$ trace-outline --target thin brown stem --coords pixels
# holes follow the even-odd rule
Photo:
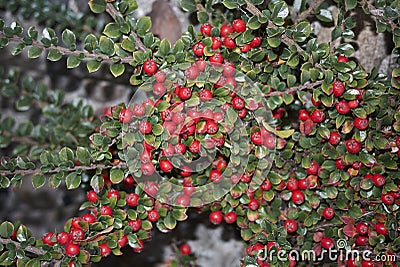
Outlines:
[[[306,84],[294,87],[288,88],[287,90],[283,91],[274,91],[263,95],[266,97],[270,97],[272,96],[279,95],[288,94],[300,91],[306,89],[308,89],[313,88],[322,84],[323,82],[322,80],[312,83]]]
[[[393,20],[389,18],[384,16],[384,10],[376,8],[376,7],[366,0],[361,0],[360,2],[362,6],[366,7],[372,16],[373,19],[375,20],[379,20],[384,21],[390,25],[392,32],[397,27]]]
[[[24,251],[32,253],[36,255],[42,255],[48,252],[40,248],[37,248],[29,245],[23,249]],[[7,244],[11,243],[15,245],[16,249],[21,249],[21,247],[19,243],[10,239],[5,239],[0,237],[0,244],[6,245]]]
[[[316,9],[325,1],[323,0],[315,0],[311,6],[306,10],[303,12],[299,14],[294,23],[295,24],[297,24],[315,13]]]
[[[143,52],[147,50],[146,46],[143,43],[137,34],[133,31],[131,31],[131,35],[132,35],[135,41],[135,45],[137,49],[143,51]],[[122,14],[117,10],[115,8],[112,4],[113,3],[108,3],[106,7],[106,11],[115,21],[116,16],[122,16]]]

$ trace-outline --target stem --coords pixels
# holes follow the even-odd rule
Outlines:
[[[131,31],[131,35],[132,35],[135,41],[135,45],[137,49],[143,51],[143,52],[147,50],[146,46],[143,43],[137,34],[133,31]],[[111,3],[107,3],[106,10],[106,11],[115,21],[116,16],[122,16],[122,14],[117,10],[115,8]]]
[[[124,168],[127,166],[125,162],[120,162],[119,164],[112,166],[113,165],[97,164],[92,164],[88,166],[80,166],[70,167],[65,170],[69,172],[81,170],[83,171],[92,170],[99,168],[104,169],[108,169],[114,167]],[[21,174],[22,176],[31,175],[35,174],[42,171],[38,171],[38,169],[30,169],[28,170],[16,170],[12,171],[6,170],[0,170],[0,175],[4,176],[9,175]],[[42,174],[45,174],[57,173],[61,171],[63,171],[58,167],[45,173]]]
[[[286,44],[288,46],[295,46],[298,53],[302,53],[305,52],[295,41],[284,34],[281,37],[282,42]],[[256,16],[260,17],[265,17],[265,15],[254,5],[248,2],[246,2],[246,4],[245,8],[251,13]],[[267,27],[275,29],[279,28],[272,22],[272,21],[268,20],[268,24]]]
[[[393,32],[396,27],[396,25],[393,21],[393,20],[384,16],[384,12],[386,12],[382,9],[379,9],[377,8],[366,0],[361,0],[360,2],[362,6],[366,7],[370,13],[373,19],[375,20],[379,19],[384,21],[390,25],[392,32]]]
[[[278,95],[287,94],[307,89],[313,88],[322,84],[323,82],[322,80],[312,83],[306,84],[294,87],[292,87],[284,91],[274,91],[263,95],[266,97],[268,97]]]
[[[315,13],[316,10],[319,6],[321,4],[325,1],[323,0],[315,0],[311,6],[308,9],[303,12],[299,14],[294,23],[295,24],[297,24],[303,20],[307,18],[311,15]]]
[[[37,248],[29,245],[23,249],[24,251],[32,253],[36,255],[42,255],[48,252],[40,248]],[[19,243],[10,239],[5,239],[0,237],[0,244],[6,245],[10,243],[14,244],[16,248],[17,249],[21,249],[21,247]]]

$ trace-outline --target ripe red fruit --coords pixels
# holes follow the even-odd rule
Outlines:
[[[345,266],[350,267],[357,267],[355,260],[353,258],[349,258],[347,261],[347,265]]]
[[[366,118],[360,118],[356,117],[354,120],[354,127],[355,127],[360,130],[365,130],[368,126],[368,119]]]
[[[237,215],[235,211],[231,211],[231,212],[226,213],[224,217],[225,222],[229,224],[231,224],[235,222],[237,218]]]
[[[192,140],[194,141],[189,145],[189,150],[193,153],[199,153],[200,151],[201,145],[200,141],[196,140]]]
[[[52,232],[49,232],[43,235],[42,239],[43,244],[50,245],[48,246],[52,246],[56,243],[53,240],[55,236],[56,235]]]
[[[325,120],[326,116],[323,110],[319,110],[317,109],[313,111],[311,115],[311,120],[316,123],[319,123]]]
[[[255,199],[251,199],[249,203],[248,204],[249,209],[254,211],[258,209],[259,208],[259,204],[257,200]]]
[[[131,109],[127,108],[122,108],[118,115],[119,122],[120,121],[122,123],[130,123],[132,121],[133,113]]]
[[[196,66],[199,72],[200,72],[204,71],[207,65],[207,62],[201,59],[198,59],[195,63]]]
[[[209,57],[209,61],[212,63],[222,64],[224,60],[224,59],[221,53],[217,52],[215,54]]]
[[[148,75],[153,75],[157,72],[158,68],[156,62],[153,60],[148,60],[144,62],[143,67],[144,72]]]
[[[194,54],[199,57],[200,57],[204,54],[204,50],[205,46],[204,43],[200,42],[196,44],[195,44],[192,49],[193,49]]]
[[[392,193],[390,191],[389,193],[383,194],[381,195],[381,199],[384,204],[388,205],[392,205],[394,203],[395,199]]]
[[[372,182],[373,182],[375,186],[379,187],[383,186],[386,182],[385,178],[380,174],[374,174],[372,177]]]
[[[190,202],[190,196],[188,195],[181,195],[177,197],[175,201],[176,205],[185,207],[189,206]]]
[[[136,253],[140,253],[142,252],[144,248],[144,244],[142,240],[139,238],[138,237],[139,244],[138,244],[134,247],[133,247],[132,251]]]
[[[253,132],[251,135],[251,140],[253,143],[253,144],[257,145],[261,145],[263,140],[261,134],[261,132],[259,131],[257,132]]]
[[[362,267],[371,267],[375,266],[372,260],[370,259],[364,259],[363,261],[362,259],[361,266]]]
[[[79,228],[76,228],[72,227],[69,232],[70,238],[72,241],[76,241],[83,240],[85,236],[85,234],[83,230]]]
[[[144,150],[142,154],[140,156],[140,161],[143,163],[150,163],[152,158],[152,153],[150,151]]]
[[[115,189],[110,189],[107,193],[107,198],[115,197],[117,200],[120,198],[119,193],[119,191]]]
[[[338,62],[343,62],[347,63],[349,61],[347,57],[343,55],[339,55],[338,58]]]
[[[80,253],[80,249],[79,245],[72,243],[70,243],[66,245],[65,252],[68,257],[72,257],[76,256]]]
[[[158,83],[158,82],[153,85],[153,89],[152,90],[155,95],[160,97],[164,95],[166,92],[166,88],[164,84],[165,83]]]
[[[254,37],[252,41],[250,43],[251,48],[255,48],[261,45],[262,42],[262,38],[260,37]]]
[[[296,190],[292,192],[292,196],[291,198],[294,204],[299,205],[303,203],[305,199],[304,193],[303,192],[299,190]]]
[[[133,109],[133,115],[138,117],[142,117],[145,113],[145,107],[142,105],[138,104],[134,104]]]
[[[307,178],[302,178],[304,179],[299,179],[298,182],[298,189],[303,190],[307,189],[308,187],[308,182]]]
[[[221,181],[222,177],[222,174],[217,170],[211,170],[209,176],[210,181],[214,182],[212,183],[217,183]]]
[[[310,115],[308,111],[304,109],[302,109],[299,111],[298,118],[298,119],[302,121],[306,121],[306,120],[310,119]]]
[[[240,110],[244,108],[245,104],[244,100],[241,97],[237,96],[236,96],[232,99],[231,103],[232,101],[232,107],[237,110]]]
[[[232,27],[227,24],[225,24],[221,26],[220,31],[220,35],[223,37],[225,37],[233,32],[233,31]]]
[[[287,182],[287,189],[290,191],[294,191],[298,189],[298,180],[296,178],[292,177],[290,177]]]
[[[139,131],[143,134],[147,134],[151,133],[152,129],[152,125],[151,124],[149,121],[141,121],[139,125]]]
[[[240,19],[235,19],[232,23],[232,27],[235,32],[245,32],[246,30],[246,25],[244,21]]]
[[[166,77],[166,73],[162,71],[157,71],[155,74],[155,78],[156,82],[161,83],[163,83],[165,81]]]
[[[174,146],[174,150],[176,154],[181,154],[185,153],[186,149],[186,147],[183,143],[179,143]]]
[[[92,224],[96,222],[97,221],[96,217],[92,214],[85,214],[80,217],[89,224]]]
[[[216,134],[218,132],[219,128],[218,124],[213,120],[208,120],[206,123],[207,133],[210,134]]]
[[[236,47],[236,43],[234,39],[230,37],[226,37],[224,40],[224,44],[226,48],[227,46],[227,48],[232,50],[233,49]]]
[[[240,47],[241,52],[245,53],[249,51],[250,51],[251,47],[249,44],[245,44],[244,46]]]
[[[98,199],[98,197],[95,191],[93,190],[91,190],[87,192],[87,200],[90,202],[96,202]]]
[[[79,217],[76,217],[72,219],[71,223],[71,227],[80,229],[82,228],[80,224],[78,223],[83,221],[83,219]]]
[[[397,147],[400,148],[400,136],[398,136],[395,141]]]
[[[207,102],[205,101],[210,101],[213,97],[212,91],[208,89],[203,89],[199,92],[199,96],[201,100]]]
[[[297,231],[298,225],[296,221],[291,219],[289,219],[284,222],[284,226],[286,229],[288,233],[293,233]]]
[[[186,255],[190,255],[191,251],[191,248],[189,244],[185,243],[180,246],[180,250],[181,254]]]
[[[99,210],[102,215],[104,216],[108,215],[106,216],[112,216],[113,211],[112,210],[109,206],[104,206],[100,207],[100,210]]]
[[[171,162],[169,160],[165,159],[164,160],[160,160],[159,166],[162,171],[166,173],[170,172],[173,168],[173,166]]]
[[[57,243],[63,245],[69,243],[70,239],[70,237],[69,233],[68,233],[64,231],[61,231],[63,232],[58,233],[56,237]]]
[[[155,210],[152,210],[148,212],[148,219],[150,222],[154,222],[158,221],[158,220],[160,217],[159,212]]]
[[[143,175],[148,176],[152,175],[154,173],[155,169],[153,164],[151,163],[144,163],[146,164],[142,164],[140,170],[141,168],[141,170],[143,174]]]
[[[120,247],[121,248],[126,246],[128,242],[128,237],[127,235],[123,235],[122,238],[117,241],[117,242]]]
[[[361,235],[367,235],[369,230],[367,224],[363,222],[359,222],[358,224],[357,222],[356,228],[356,232]]]
[[[310,167],[306,169],[306,173],[309,175],[318,175],[318,174],[320,167],[318,163],[314,161],[311,161],[310,163]]]
[[[330,136],[328,140],[328,142],[332,145],[336,145],[340,143],[340,141],[341,137],[339,133],[335,131],[336,132],[330,132]]]
[[[348,102],[350,109],[353,109],[358,107],[359,103],[360,102],[356,99],[357,100],[351,100]]]
[[[213,224],[217,225],[221,223],[223,219],[223,215],[221,211],[217,210],[219,211],[214,211],[210,213],[209,218],[210,222]]]
[[[200,26],[200,32],[205,36],[211,36],[211,32],[213,27],[212,28],[211,24],[207,23]]]
[[[136,207],[138,204],[138,200],[139,202],[140,196],[138,194],[132,193],[130,193],[126,195],[126,204],[131,207]]]
[[[343,82],[338,80],[337,80],[332,83],[332,87],[334,96],[339,97],[343,95],[341,94],[343,94],[345,90],[345,86]]]
[[[263,191],[267,191],[271,189],[272,187],[272,183],[267,179],[265,180],[264,180],[262,184],[260,186]]]
[[[100,253],[100,254],[102,257],[106,257],[110,255],[111,251],[111,250],[107,243],[103,243],[99,245]]]
[[[188,99],[192,96],[192,90],[188,87],[182,87],[179,91],[178,97],[183,101],[187,100]]]
[[[323,217],[327,220],[329,220],[333,218],[335,214],[334,209],[330,207],[325,207],[322,214],[323,214]]]
[[[327,249],[327,250],[333,248],[334,246],[334,240],[332,238],[324,237],[323,239],[322,237],[321,244],[322,248]]]
[[[217,50],[218,49],[222,46],[223,42],[221,38],[217,37],[212,37],[212,42],[211,47],[213,50]]]
[[[340,114],[344,115],[348,113],[349,113],[350,109],[348,102],[344,100],[337,102],[335,107],[336,107],[337,112]]]
[[[384,223],[378,223],[375,225],[375,229],[377,233],[385,236],[388,235],[388,231],[385,226]]]
[[[356,237],[355,244],[359,246],[363,246],[367,244],[368,242],[368,238],[367,236],[359,235]]]
[[[346,162],[341,158],[339,159],[337,159],[335,163],[337,169],[341,170],[345,168],[346,166]]]
[[[361,149],[361,144],[353,138],[346,141],[345,144],[347,151],[353,154],[357,154]]]
[[[138,218],[134,219],[136,220],[128,220],[128,224],[131,228],[132,226],[132,231],[135,232],[139,231],[141,228],[142,223],[140,219]]]
[[[247,113],[247,110],[244,108],[238,111],[238,116],[240,119],[244,119],[242,118],[246,117]]]
[[[184,177],[187,177],[191,175],[192,173],[192,169],[188,166],[183,166],[180,171],[180,175]]]

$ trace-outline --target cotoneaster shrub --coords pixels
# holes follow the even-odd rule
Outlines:
[[[134,0],[93,0],[88,3],[93,13],[108,13],[110,20],[101,32],[87,33],[84,28],[65,29],[59,34],[49,27],[39,33],[34,25],[25,29],[19,22],[7,24],[0,20],[0,47],[9,47],[14,56],[26,50],[28,58],[36,58],[44,54],[51,62],[67,57],[67,68],[74,68],[85,63],[89,72],[96,72],[104,63],[115,77],[129,72],[132,89],[139,88],[131,102],[105,108],[103,116],[94,119],[92,109],[79,101],[64,104],[62,91],[53,91],[27,77],[19,77],[15,72],[3,73],[1,94],[15,100],[16,111],[28,111],[32,106],[40,109],[45,123],[22,122],[17,124],[11,117],[1,118],[0,147],[9,154],[1,157],[0,182],[1,188],[17,188],[30,177],[35,188],[48,184],[54,188],[65,185],[70,190],[85,187],[88,200],[80,205],[84,215],[67,220],[63,229],[45,234],[42,239],[36,240],[24,225],[6,221],[0,225],[0,265],[35,266],[87,266],[111,254],[120,255],[126,245],[138,253],[144,250],[152,228],[165,232],[172,231],[178,222],[186,219],[189,207],[208,213],[212,224],[236,224],[247,247],[241,266],[285,266],[322,265],[324,260],[308,257],[298,262],[287,255],[283,261],[277,251],[313,251],[316,255],[335,248],[371,251],[373,255],[399,256],[400,236],[399,189],[400,125],[399,68],[394,68],[390,78],[373,69],[369,74],[352,56],[355,50],[349,41],[355,37],[352,10],[360,8],[375,21],[378,32],[390,31],[397,55],[399,43],[399,1],[333,1],[339,11],[330,43],[319,43],[312,33],[311,20],[333,22],[327,1],[316,1],[310,6],[304,1],[205,1],[183,0],[181,5],[184,10],[196,13],[201,26],[199,33],[191,26],[174,45],[152,35],[150,17],[132,18],[131,13],[138,7]],[[396,266],[396,260],[374,263],[366,259],[349,258],[329,263],[342,266]],[[191,249],[183,244],[179,249],[181,256],[170,264],[194,265]],[[15,9],[14,3],[0,2],[3,8]],[[262,259],[260,251],[273,256]],[[333,41],[340,39],[340,44],[335,46]]]

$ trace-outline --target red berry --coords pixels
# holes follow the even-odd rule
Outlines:
[[[164,160],[160,160],[159,166],[162,171],[166,173],[170,172],[173,168],[173,166],[171,162],[169,160],[165,159]]]
[[[351,100],[348,102],[350,109],[352,109],[357,108],[359,104],[359,101],[357,100]]]
[[[226,47],[231,50],[235,48],[236,47],[236,43],[234,39],[230,37],[225,37],[224,42],[225,47]]]
[[[357,222],[356,229],[357,233],[361,235],[367,235],[369,230],[368,225],[363,222],[359,222],[358,224]]]
[[[249,51],[250,51],[251,47],[249,44],[245,44],[244,46],[240,47],[241,52],[245,53]]]
[[[136,220],[128,220],[128,224],[131,228],[132,226],[132,231],[135,232],[139,231],[141,228],[142,223],[140,219],[138,218],[134,219]]]
[[[244,21],[240,19],[235,19],[232,23],[232,27],[235,32],[245,32],[246,30],[246,25]]]
[[[126,246],[128,242],[128,237],[127,235],[123,235],[122,238],[117,241],[117,242],[120,247],[121,248]]]
[[[188,166],[183,166],[180,171],[180,175],[184,177],[187,177],[191,175],[192,173],[192,169]]]
[[[85,235],[84,231],[82,229],[78,228],[71,227],[69,232],[70,238],[73,241],[79,241],[84,239]]]
[[[259,208],[259,204],[257,200],[255,199],[251,199],[249,203],[248,204],[249,209],[254,211],[258,209]]]
[[[189,150],[193,153],[199,153],[200,151],[201,145],[200,141],[196,140],[192,140],[194,141],[189,145]]]
[[[204,71],[207,65],[207,62],[201,59],[198,59],[195,63],[198,70],[200,72]]]
[[[98,197],[95,191],[93,190],[89,190],[91,191],[87,192],[87,200],[90,202],[96,202],[98,199]]]
[[[341,94],[343,94],[345,90],[345,86],[343,82],[338,80],[337,80],[332,83],[333,92],[334,96],[339,97],[343,95]]]
[[[316,123],[319,123],[325,120],[326,116],[323,110],[319,110],[317,109],[313,111],[311,115],[311,120]]]
[[[112,210],[109,206],[102,206],[99,211],[100,211],[100,213],[104,216],[112,216],[113,211]]]
[[[144,62],[143,67],[144,72],[148,75],[153,75],[157,72],[158,68],[156,62],[153,60],[148,60]]]
[[[361,149],[361,144],[353,138],[346,141],[345,144],[347,151],[353,154],[357,154]]]
[[[253,144],[258,145],[258,146],[262,144],[263,138],[262,140],[261,132],[259,131],[257,132],[253,132],[251,135],[251,142],[252,140]]]
[[[227,24],[225,24],[221,26],[220,31],[220,35],[223,37],[225,37],[233,32],[233,31],[232,27]]]
[[[211,24],[207,23],[200,26],[200,32],[205,36],[211,36],[211,32],[213,27],[212,28]]]
[[[364,259],[363,261],[362,259],[361,266],[362,267],[373,267],[374,265],[373,261],[370,259]]]
[[[398,136],[395,141],[397,147],[400,148],[400,136]]]
[[[252,41],[250,42],[250,46],[253,48],[255,48],[261,45],[262,41],[262,38],[260,37],[254,37]]]
[[[328,140],[328,142],[332,145],[336,145],[340,143],[340,141],[341,137],[339,133],[335,131],[336,132],[330,132],[330,136]]]
[[[138,200],[139,202],[140,196],[138,194],[132,193],[130,193],[126,195],[126,204],[131,207],[136,207],[138,204]]]
[[[336,107],[337,112],[340,114],[344,115],[348,113],[349,113],[350,109],[348,102],[344,100],[337,102],[335,107]]]
[[[301,109],[299,112],[298,119],[302,121],[306,121],[310,119],[310,115],[308,111],[304,109]]]
[[[155,169],[153,164],[151,163],[144,163],[146,164],[142,164],[140,170],[141,168],[141,170],[143,174],[143,175],[148,176],[152,175],[154,173]]]
[[[71,223],[71,227],[78,228],[76,229],[80,229],[82,228],[80,224],[79,223],[83,221],[83,219],[79,217],[76,217],[72,219]]]
[[[246,108],[244,108],[238,111],[238,117],[241,119],[243,119],[245,116],[246,118],[247,112]]]
[[[372,182],[373,182],[375,186],[380,187],[382,187],[386,182],[385,178],[380,174],[374,174],[372,178]]]
[[[299,179],[298,182],[298,189],[303,190],[307,189],[308,187],[308,182],[307,178],[302,178],[304,179]]]
[[[92,224],[96,222],[97,221],[96,217],[92,214],[85,214],[80,217],[89,224]]]
[[[335,163],[337,169],[341,170],[345,168],[346,166],[346,162],[341,158],[339,159],[337,159]]]
[[[200,42],[196,44],[193,47],[193,51],[196,56],[200,57],[204,54],[204,50],[205,46],[204,43]]]
[[[70,239],[70,237],[69,233],[68,233],[64,231],[61,231],[63,232],[58,233],[56,237],[57,243],[63,245],[69,243]]]
[[[119,191],[115,189],[110,189],[107,193],[107,198],[115,197],[117,200],[120,198],[119,193]]]
[[[368,126],[369,122],[368,124],[368,119],[364,118],[360,118],[356,117],[354,120],[354,127],[355,127],[360,130],[365,130]]]
[[[176,154],[181,154],[185,153],[186,149],[186,147],[183,143],[179,143],[174,146],[174,150]]]
[[[217,170],[211,170],[209,176],[210,181],[214,182],[212,183],[217,183],[221,181],[222,177],[222,174]]]
[[[296,221],[291,219],[289,219],[284,222],[284,226],[286,229],[288,233],[293,233],[297,231],[298,225]]]
[[[159,212],[155,210],[152,210],[148,212],[148,219],[150,222],[154,222],[158,221],[158,220],[160,217]]]
[[[244,108],[245,104],[244,100],[241,97],[237,96],[236,96],[232,99],[231,103],[232,101],[232,107],[237,110],[240,110]]]
[[[347,265],[345,266],[350,267],[357,267],[355,260],[353,258],[349,258],[347,261]]]
[[[310,163],[310,167],[306,169],[306,173],[309,175],[318,175],[318,174],[320,167],[318,163],[314,161],[311,161]]]
[[[189,206],[190,202],[190,196],[188,195],[181,195],[176,198],[175,203],[179,206],[181,206],[185,207]]]
[[[299,190],[296,190],[292,192],[292,196],[291,198],[294,204],[299,205],[303,203],[305,199],[304,193],[303,192]]]
[[[190,255],[191,251],[191,248],[189,244],[185,243],[180,246],[180,250],[181,254],[186,255]]]
[[[377,233],[385,236],[388,235],[388,231],[385,226],[384,223],[378,223],[375,225],[375,229]]]
[[[151,124],[149,121],[141,121],[139,125],[139,131],[143,134],[147,134],[151,133],[152,129],[152,125]]]
[[[222,64],[224,60],[224,59],[221,53],[217,52],[215,54],[210,57],[209,56],[209,61],[212,63]]]
[[[339,55],[338,58],[338,62],[343,62],[347,63],[349,61],[347,57],[343,55]]]
[[[213,120],[208,120],[206,124],[207,132],[209,134],[216,134],[218,132],[219,128],[218,124]]]
[[[162,71],[157,71],[155,74],[155,80],[159,83],[163,83],[165,81],[166,77],[166,73]]]
[[[224,217],[225,222],[229,224],[231,224],[235,222],[236,222],[237,216],[236,212],[235,211],[231,211],[231,212],[226,213]]]
[[[381,199],[384,204],[388,205],[392,205],[394,203],[395,199],[392,193],[390,191],[389,193],[383,194],[381,195]]]
[[[137,116],[138,117],[142,117],[145,113],[145,107],[142,105],[138,104],[134,104],[133,109],[133,115]]]
[[[213,50],[217,50],[218,49],[222,46],[223,42],[221,38],[217,37],[212,37],[212,42],[211,47]]]
[[[166,92],[166,88],[164,84],[165,83],[158,83],[158,82],[153,85],[153,89],[152,90],[155,95],[160,97],[164,95]]]
[[[110,255],[111,251],[111,250],[107,243],[103,243],[99,245],[100,253],[100,254],[102,257],[106,257]]]
[[[368,242],[368,238],[367,236],[359,235],[356,237],[355,244],[359,246],[363,246],[367,244]]]
[[[296,178],[292,177],[290,177],[287,182],[287,189],[290,191],[294,191],[298,189],[298,180]]]
[[[330,207],[325,207],[323,211],[323,217],[327,220],[329,220],[333,218],[335,214],[334,209]]]
[[[272,183],[267,179],[265,180],[264,180],[262,184],[260,186],[263,191],[267,191],[271,189],[272,187]]]
[[[52,239],[55,239],[55,234],[53,232],[49,232],[45,234],[42,238],[42,239],[43,244],[50,245],[48,246],[53,246],[55,243],[56,242]]]
[[[219,211],[214,211],[210,213],[209,218],[210,222],[213,224],[217,225],[221,223],[223,219],[223,215],[221,211],[217,210]]]
[[[139,238],[138,237],[139,244],[135,245],[136,246],[132,248],[133,252],[137,253],[141,253],[142,252],[144,248],[144,244],[142,240]]]
[[[66,245],[65,252],[68,257],[72,257],[76,256],[80,253],[80,249],[79,245],[72,243],[70,243]]]
[[[323,239],[322,237],[321,244],[322,248],[327,249],[327,250],[333,248],[334,246],[334,240],[332,238],[324,237]]]
[[[188,99],[192,96],[192,90],[188,87],[182,87],[179,91],[178,97],[183,101],[187,100]]]
[[[150,163],[152,159],[152,153],[150,151],[144,150],[140,157],[140,161],[145,164],[146,163]]]
[[[210,101],[213,97],[212,91],[208,89],[203,89],[199,92],[199,96],[202,101],[207,102],[205,101]]]
[[[131,109],[127,108],[124,108],[119,112],[118,117],[119,121],[122,123],[130,123],[132,121],[133,113]]]

